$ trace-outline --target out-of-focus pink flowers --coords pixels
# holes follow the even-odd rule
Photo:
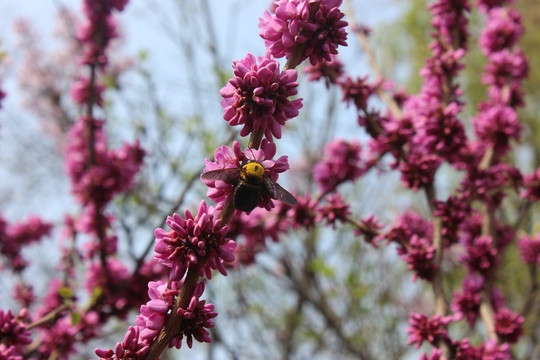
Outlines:
[[[322,192],[327,193],[335,190],[338,185],[346,181],[354,181],[365,172],[365,163],[360,159],[362,149],[360,144],[357,140],[348,141],[341,139],[337,139],[328,143],[325,148],[323,158],[319,163],[315,164],[313,171],[313,177]]]
[[[417,313],[411,313],[409,316],[409,321],[410,327],[406,330],[409,335],[408,344],[410,345],[415,344],[418,349],[424,341],[426,341],[433,345],[436,345],[438,341],[443,341],[448,339],[446,327],[451,321],[451,317],[442,317],[437,315],[430,318],[423,314]]]
[[[516,44],[523,33],[524,29],[521,23],[521,17],[518,11],[514,9],[509,9],[500,7],[489,10],[485,28],[480,37],[479,43],[482,50],[485,55],[489,55],[505,49],[510,49]]]
[[[540,267],[540,234],[533,236],[524,236],[519,239],[518,244],[519,249],[521,257],[525,263],[536,265]]]
[[[405,246],[398,247],[397,252],[408,265],[407,269],[414,272],[413,282],[418,277],[425,280],[430,281],[432,280],[438,267],[432,262],[435,254],[435,248],[429,239],[418,237],[417,235],[413,235]]]
[[[278,58],[285,56],[287,60],[296,48],[304,46],[300,62],[308,58],[311,64],[316,65],[324,60],[331,61],[331,55],[336,55],[338,45],[347,46],[346,40],[348,36],[344,28],[349,24],[342,19],[344,15],[339,8],[343,0],[322,0],[318,1],[298,0],[278,0],[274,15],[266,11],[264,17],[259,19],[259,35],[264,39],[267,52]]]
[[[494,105],[485,109],[477,115],[473,122],[476,135],[480,140],[496,149],[498,157],[505,155],[510,148],[509,144],[511,139],[518,140],[523,126],[519,122],[517,114],[512,107],[500,105]]]
[[[329,61],[324,60],[314,65],[311,65],[304,67],[303,71],[308,74],[309,74],[308,79],[310,81],[316,81],[322,79],[324,79],[326,87],[329,88],[330,84],[334,84],[338,83],[339,78],[343,75],[343,64],[338,60],[336,56],[331,55],[331,60]]]
[[[49,235],[52,229],[52,224],[45,222],[36,216],[31,216],[26,220],[13,224],[9,224],[0,214],[0,252],[6,259],[14,271],[21,271],[26,267],[27,263],[22,256],[21,252],[24,246],[40,241],[44,237]]]
[[[463,280],[463,287],[462,292],[454,292],[451,307],[454,312],[454,320],[458,321],[464,318],[472,329],[479,315],[481,300],[481,295],[480,293],[483,287],[484,282],[482,278],[474,275],[470,275]]]
[[[516,343],[523,334],[523,328],[524,318],[517,313],[515,313],[510,310],[506,308],[504,308],[497,311],[495,315],[495,329],[497,334],[500,338],[502,342]]]
[[[24,347],[32,342],[31,333],[30,331],[26,330],[26,325],[25,323],[28,319],[28,313],[27,309],[22,309],[15,317],[10,310],[4,311],[0,309],[0,338],[1,342],[0,351],[0,358],[9,360],[14,359],[22,359],[22,356]]]
[[[134,181],[134,177],[142,164],[144,152],[137,141],[133,144],[124,144],[122,148],[115,150],[108,149],[106,135],[103,129],[103,121],[86,116],[80,118],[70,131],[69,136],[70,141],[66,149],[66,171],[72,182],[72,191],[76,196],[81,204],[94,203],[99,208],[106,204],[117,194],[130,188]],[[88,150],[88,127],[93,127],[93,150]]]
[[[265,137],[272,142],[273,137],[281,138],[281,128],[287,120],[297,116],[302,105],[302,98],[292,100],[288,98],[297,94],[297,70],[291,69],[280,72],[278,61],[270,56],[256,58],[251,54],[247,54],[245,59],[233,61],[234,78],[230,79],[226,86],[221,89],[220,93],[223,98],[221,104],[224,109],[224,118],[231,126],[244,125],[239,135],[246,136],[260,129],[265,129]]]
[[[155,230],[156,242],[154,247],[156,259],[164,265],[171,268],[170,279],[174,281],[180,280],[184,275],[189,267],[193,265],[199,266],[200,276],[206,276],[210,280],[212,276],[212,270],[217,270],[223,274],[227,274],[224,263],[234,261],[234,254],[235,242],[226,237],[228,230],[227,226],[222,226],[215,213],[213,208],[207,206],[204,200],[199,205],[198,211],[195,217],[186,209],[184,218],[177,214],[167,217],[167,223],[172,230],[166,231],[160,228]]]

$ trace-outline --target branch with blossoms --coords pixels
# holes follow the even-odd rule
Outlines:
[[[420,73],[424,82],[418,94],[405,94],[375,70],[375,81],[368,76],[349,77],[337,56],[339,45],[345,46],[347,37],[340,0],[278,0],[260,20],[259,29],[267,50],[260,58],[248,53],[244,59],[233,61],[233,76],[221,90],[223,117],[230,127],[240,126],[239,134],[248,143],[245,149],[239,141],[219,146],[205,163],[201,181],[208,187],[206,195],[215,205],[200,200],[197,210],[171,214],[154,232],[154,266],[141,256],[133,272],[118,259],[117,238],[110,209],[112,200],[131,189],[145,154],[138,141],[113,150],[109,147],[103,118],[105,86],[102,79],[109,65],[108,47],[117,34],[114,15],[125,8],[127,1],[84,0],[85,22],[79,27],[80,73],[70,93],[82,112],[69,134],[65,165],[81,215],[65,217],[62,239],[61,278],[51,280],[44,303],[35,313],[0,311],[0,355],[9,358],[67,358],[75,352],[75,343],[97,338],[109,318],[125,319],[132,309],[141,309],[134,323],[115,347],[94,350],[101,359],[157,359],[168,348],[192,347],[194,341],[209,343],[217,311],[203,298],[216,271],[223,275],[255,262],[259,253],[268,252],[267,243],[279,241],[284,235],[306,234],[302,255],[284,245],[276,273],[286,276],[298,296],[286,322],[284,357],[289,356],[302,322],[301,315],[307,305],[332,334],[330,342],[355,358],[374,359],[380,355],[369,346],[369,336],[359,337],[354,331],[361,328],[354,317],[359,292],[366,291],[350,276],[350,294],[322,283],[326,254],[319,254],[315,238],[323,227],[360,236],[377,252],[394,249],[418,286],[429,285],[431,298],[409,312],[408,344],[416,349],[431,347],[420,359],[510,359],[512,346],[525,336],[525,319],[537,309],[538,291],[537,268],[540,263],[540,235],[520,232],[519,219],[510,225],[502,213],[504,197],[517,196],[523,218],[540,197],[540,170],[526,175],[509,163],[513,141],[519,141],[522,129],[516,110],[524,105],[521,83],[528,75],[527,59],[517,45],[523,30],[519,13],[502,0],[476,2],[486,21],[478,43],[487,63],[481,80],[487,87],[487,97],[471,120],[471,136],[467,135],[463,112],[466,100],[459,82],[465,56],[472,45],[468,17],[474,6],[467,0],[439,0],[428,5],[432,15],[431,54]],[[292,195],[279,184],[280,176],[289,170],[289,156],[277,156],[284,125],[299,115],[304,103],[298,96],[298,67],[307,59],[308,80],[325,80],[327,88],[340,87],[344,102],[356,110],[355,122],[371,137],[366,145],[355,139],[333,139],[327,143],[309,174],[319,191]],[[342,195],[343,186],[388,168],[400,173],[403,187],[422,194],[430,212],[427,219],[412,211],[405,211],[384,225],[375,212],[359,219],[351,209],[355,198]],[[52,226],[35,218],[12,225],[0,217],[0,253],[10,260],[7,265],[17,273],[27,266],[21,250],[51,233]],[[519,313],[501,290],[501,264],[515,243],[530,281]],[[444,200],[437,192],[436,177],[444,164],[463,174],[459,187]],[[88,303],[81,305],[76,289],[75,266],[85,265],[84,286]],[[366,53],[369,30],[363,25],[352,26]],[[17,299],[27,306],[34,302],[30,288],[19,287]],[[333,252],[344,248],[342,243],[331,243]],[[388,107],[381,110],[372,105],[381,101]],[[369,53],[372,68],[377,69],[374,55]],[[381,295],[373,307],[389,300]],[[288,59],[282,69],[277,58]],[[31,331],[40,337],[33,343]],[[76,242],[85,239],[82,249]]]

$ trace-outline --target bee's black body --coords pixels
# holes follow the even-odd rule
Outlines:
[[[264,190],[263,184],[251,184],[247,182],[240,181],[236,187],[234,191],[234,195],[233,201],[234,207],[238,210],[247,212],[251,212],[257,205],[259,201]]]

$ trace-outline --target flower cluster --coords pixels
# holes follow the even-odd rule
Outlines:
[[[43,221],[38,217],[34,216],[29,217],[28,219],[14,224],[9,224],[0,214],[0,252],[6,259],[13,270],[20,271],[26,267],[27,263],[25,259],[22,256],[21,252],[24,246],[40,241],[44,237],[49,235],[52,229],[52,225]]]
[[[82,64],[106,66],[108,60],[105,54],[105,50],[112,39],[118,36],[114,20],[111,14],[113,10],[122,11],[128,2],[128,0],[115,0],[111,1],[103,0],[84,0],[83,5],[83,10],[86,16],[85,22],[80,25],[77,36],[80,42],[84,44],[86,49],[81,60]]]
[[[345,15],[338,9],[343,0],[322,0],[315,2],[307,0],[278,0],[274,15],[266,11],[264,17],[259,19],[260,36],[264,39],[267,52],[278,58],[283,57],[290,58],[292,53],[297,49],[301,50],[299,62],[309,58],[311,64],[316,65],[324,60],[331,61],[331,55],[336,55],[338,46],[346,46],[347,33],[344,28],[349,24],[342,19]]]
[[[540,266],[540,234],[538,234],[533,237],[528,236],[524,236],[518,241],[518,245],[520,250],[520,254],[523,261],[529,264]]]
[[[331,55],[331,60],[327,61],[325,60],[314,65],[311,65],[304,67],[303,71],[309,75],[308,78],[309,81],[316,81],[320,79],[324,79],[326,87],[329,88],[330,84],[336,84],[338,80],[344,73],[343,68],[343,64],[338,60],[336,56]]]
[[[207,206],[205,201],[201,201],[195,218],[189,210],[185,210],[185,219],[177,214],[167,217],[167,224],[173,230],[167,231],[160,228],[155,230],[156,242],[154,249],[156,253],[155,258],[164,265],[171,268],[170,279],[176,281],[181,279],[192,264],[199,265],[200,276],[206,276],[210,280],[212,276],[212,270],[219,270],[223,275],[227,274],[224,263],[234,261],[234,252],[235,242],[226,237],[228,230],[227,226],[222,226],[221,221],[215,217],[213,208]]]
[[[328,143],[325,148],[323,158],[319,163],[315,164],[313,171],[313,177],[322,192],[327,193],[331,192],[337,188],[337,186],[345,181],[354,181],[364,173],[367,168],[361,159],[361,145],[357,140],[348,141],[341,139],[337,139]]]
[[[0,358],[2,359],[15,360],[22,359],[23,349],[24,347],[32,342],[30,331],[26,330],[26,326],[24,322],[28,317],[28,313],[26,309],[22,309],[15,317],[10,310],[4,311],[0,309]]]
[[[72,191],[82,205],[92,203],[98,208],[105,206],[117,194],[127,190],[131,187],[143,161],[144,151],[137,141],[133,144],[124,144],[122,148],[115,150],[107,149],[107,139],[103,127],[105,122],[89,117],[81,117],[70,131],[69,136],[70,141],[66,149],[66,170],[72,181]],[[87,127],[93,127],[93,151],[87,151]]]
[[[408,345],[415,344],[418,349],[425,340],[435,346],[438,341],[448,339],[448,335],[446,330],[446,326],[451,321],[451,317],[442,317],[437,315],[430,318],[423,314],[417,313],[411,313],[409,319],[410,327],[406,330],[409,335]]]
[[[224,118],[231,126],[244,125],[239,135],[246,136],[258,130],[263,131],[267,139],[272,141],[273,137],[281,138],[281,128],[287,120],[297,116],[302,105],[302,98],[291,100],[288,98],[297,94],[297,71],[291,68],[280,73],[278,61],[269,55],[257,59],[251,54],[247,54],[245,59],[233,61],[234,76],[220,92],[222,99],[221,104],[224,109]]]

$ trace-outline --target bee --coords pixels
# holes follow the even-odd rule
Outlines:
[[[251,161],[239,168],[228,168],[209,171],[201,175],[204,180],[220,180],[234,187],[233,198],[233,202],[234,208],[241,211],[250,212],[256,207],[262,196],[269,195],[271,199],[279,200],[288,205],[293,206],[297,206],[297,201],[294,196],[275,182],[265,175],[265,171],[262,165],[255,161]]]

